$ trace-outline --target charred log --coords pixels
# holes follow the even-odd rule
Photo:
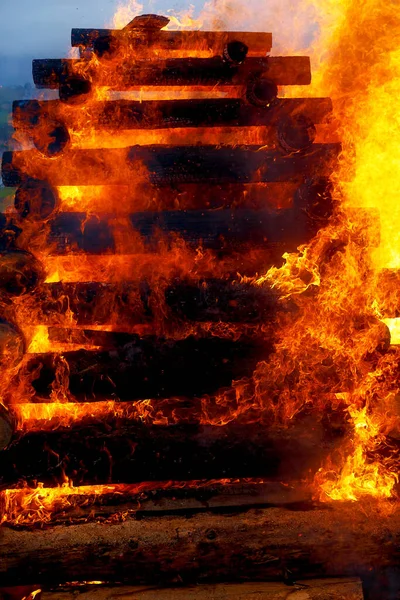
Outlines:
[[[116,50],[118,46],[118,38],[122,38],[127,45],[140,51],[140,47],[145,45],[159,49],[177,51],[185,51],[192,50],[196,52],[203,51],[208,53],[212,51],[216,54],[222,54],[225,47],[231,42],[238,41],[249,47],[249,55],[256,56],[265,56],[272,48],[272,37],[271,33],[246,32],[190,31],[159,31],[135,26],[123,31],[106,29],[71,29],[71,43],[73,47],[79,46],[82,48],[100,46],[102,41],[106,42],[112,39],[117,41]]]
[[[152,146],[115,149],[85,150],[72,150],[64,152],[62,158],[53,159],[38,156],[32,161],[34,151],[4,152],[2,162],[2,176],[5,186],[15,186],[29,178],[49,181],[50,185],[93,185],[106,184],[110,185],[146,182],[159,186],[200,183],[216,184],[220,185],[233,183],[284,182],[310,176],[329,176],[341,149],[341,144],[314,144],[308,152],[287,156],[275,150],[260,150],[259,146],[246,146],[241,148],[204,146],[194,147],[189,146],[175,147]],[[61,170],[59,161],[64,162]]]
[[[21,331],[14,325],[0,318],[0,366],[4,369],[11,368],[17,365],[22,359],[25,349],[25,340]]]
[[[64,523],[75,523],[89,520],[104,521],[122,512],[139,518],[156,514],[180,514],[189,515],[199,512],[232,509],[236,510],[258,506],[290,506],[294,504],[309,503],[312,499],[311,491],[297,482],[285,485],[279,482],[254,479],[234,480],[226,478],[222,480],[151,481],[129,484],[113,484],[97,485],[95,489],[90,486],[75,486],[71,488],[65,487],[60,495],[59,502],[55,501],[46,514],[46,521],[52,525]],[[21,511],[31,511],[34,516],[35,488],[14,488],[0,494],[0,507],[6,515],[6,523],[14,523]],[[32,502],[23,507],[23,503],[26,498],[26,491],[32,494]],[[22,525],[29,525],[33,523],[28,516]],[[36,489],[39,496],[42,488],[45,492],[53,488],[44,488],[40,487]]]
[[[99,127],[113,129],[140,129],[198,127],[217,127],[226,125],[238,127],[256,126],[275,126],[283,120],[301,115],[315,123],[323,121],[332,110],[332,101],[328,98],[283,98],[276,100],[274,106],[269,109],[250,105],[239,99],[187,100],[141,101],[118,100],[105,102],[92,103],[84,110],[89,122],[95,122]],[[62,114],[62,108],[57,100],[46,101],[30,100],[22,100],[13,102],[13,124],[15,128],[32,129],[36,128],[40,119],[66,119],[68,114]]]
[[[273,319],[278,308],[279,295],[267,287],[221,280],[208,279],[197,282],[181,280],[172,281],[164,286],[161,300],[158,296],[158,290],[153,290],[151,284],[144,280],[137,284],[132,283],[112,284],[89,282],[67,283],[62,282],[46,284],[32,297],[36,306],[41,306],[41,319],[50,324],[61,314],[71,313],[77,325],[104,324],[109,323],[111,315],[114,321],[121,321],[131,325],[148,322],[154,319],[159,308],[170,310],[171,316],[191,321],[210,322],[262,322]]]
[[[321,226],[321,220],[316,221],[304,212],[291,209],[274,211],[265,211],[237,209],[233,211],[226,210],[214,211],[172,211],[135,213],[129,216],[129,222],[118,223],[110,216],[89,216],[85,213],[59,213],[51,223],[48,240],[55,252],[61,254],[72,251],[82,251],[92,254],[116,251],[115,237],[118,231],[136,233],[140,238],[133,236],[128,247],[124,248],[125,253],[136,253],[141,247],[148,252],[157,252],[160,243],[173,243],[177,236],[188,244],[196,247],[200,245],[205,249],[231,251],[241,247],[272,246],[283,243],[287,251],[296,249],[298,245],[311,239]]]
[[[398,566],[399,518],[395,512],[389,520],[386,514],[382,515],[377,504],[373,504],[369,513],[352,503],[335,505],[329,509],[325,506],[315,506],[310,510],[279,508],[251,510],[243,514],[199,514],[189,519],[182,517],[155,517],[139,520],[131,519],[111,527],[92,523],[75,526],[27,531],[4,530],[0,542],[2,560],[0,566],[0,579],[3,585],[20,583],[22,569],[26,582],[36,583],[39,575],[41,582],[58,584],[63,581],[114,580],[155,584],[173,582],[177,578],[186,584],[220,580],[238,581],[249,580],[282,579],[282,573],[289,570],[294,580],[308,577],[344,575],[369,575],[370,571]]]
[[[22,480],[33,486],[37,480],[47,486],[54,486],[68,479],[76,485],[116,483],[124,484],[148,481],[181,481],[202,479],[259,477],[280,481],[304,478],[317,471],[325,457],[336,448],[343,434],[324,426],[318,416],[298,418],[287,427],[268,425],[268,421],[261,423],[258,415],[256,424],[234,421],[222,426],[204,425],[200,424],[200,402],[190,401],[174,402],[173,414],[183,422],[175,425],[153,425],[129,418],[99,415],[96,419],[96,413],[69,427],[59,427],[52,430],[30,431],[23,435],[16,433],[14,440],[0,455],[2,466],[1,483],[5,488]],[[212,400],[208,409],[213,410]]]
[[[32,179],[21,184],[17,189],[15,194],[14,205],[21,218],[27,218],[40,221],[46,220],[57,208],[59,203],[58,198],[57,191],[53,188],[45,181],[40,181]]]
[[[160,86],[175,86],[198,85],[207,86],[222,85],[244,85],[249,79],[263,75],[277,85],[308,85],[311,81],[310,58],[305,56],[281,57],[249,58],[240,65],[229,63],[222,57],[215,56],[211,58],[175,58],[152,62],[146,61],[138,62],[133,66],[126,64],[120,73],[118,80],[118,87],[131,87],[147,85]],[[61,83],[67,83],[69,78],[75,78],[82,61],[74,59],[39,59],[32,62],[32,72],[35,85],[39,88],[58,88]],[[94,65],[91,70],[89,64],[87,78],[88,82],[94,76],[99,79],[97,83],[102,83],[101,78],[102,74],[96,71]],[[107,75],[107,70],[104,75],[106,83]]]
[[[28,252],[16,249],[0,250],[0,287],[1,293],[10,296],[20,296],[29,293],[37,287],[44,280],[44,271],[42,265],[33,255]],[[6,222],[4,222],[2,234],[2,238],[6,237],[9,230]],[[11,231],[15,236],[15,228]]]
[[[17,379],[26,378],[40,397],[49,397],[56,381],[57,373],[63,372],[68,374],[69,392],[76,398],[92,399],[108,397],[124,400],[143,399],[151,397],[159,397],[200,395],[214,392],[221,387],[231,385],[232,380],[251,374],[261,356],[265,357],[272,348],[271,341],[243,340],[234,341],[215,337],[198,339],[190,336],[182,340],[162,339],[150,336],[146,337],[132,336],[131,341],[117,350],[105,351],[96,351],[80,350],[72,352],[65,352],[62,356],[50,353],[33,355],[21,368]]]

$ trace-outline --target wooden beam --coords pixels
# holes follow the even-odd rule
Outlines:
[[[157,188],[149,184],[126,186],[122,185],[88,186],[82,186],[78,189],[60,186],[56,188],[51,188],[42,182],[28,181],[17,188],[15,195],[14,205],[20,216],[38,220],[46,218],[58,211],[73,212],[77,210],[83,211],[88,209],[95,214],[107,213],[124,216],[134,212],[172,210],[187,210],[225,208],[242,208],[272,210],[285,209],[297,206],[299,200],[311,210],[322,199],[327,206],[327,196],[330,192],[330,184],[328,179],[302,182],[301,175],[298,181],[294,180],[286,183],[268,183],[212,185],[202,184],[182,184]]]
[[[295,251],[297,246],[310,240],[329,218],[329,213],[322,220],[317,220],[303,211],[292,209],[274,211],[237,209],[213,211],[202,210],[194,211],[173,211],[134,213],[122,222],[111,215],[90,216],[85,213],[59,213],[50,223],[50,229],[47,239],[53,254],[60,254],[83,251],[90,254],[117,253],[134,254],[140,251],[157,252],[160,245],[173,244],[177,238],[184,240],[188,245],[195,247],[201,246],[206,249],[230,252],[242,247],[273,246],[277,244],[285,245],[286,251]],[[117,246],[122,238],[123,248]]]
[[[215,392],[221,387],[230,386],[233,379],[238,379],[251,374],[261,357],[266,358],[272,349],[272,340],[246,339],[231,340],[212,336],[199,339],[192,335],[180,340],[169,339],[147,336],[132,335],[131,341],[115,350],[106,351],[84,350],[65,352],[61,356],[56,353],[33,354],[21,367],[16,377],[19,382],[25,378],[41,398],[50,397],[57,371],[68,369],[69,392],[74,398],[87,399],[118,398],[122,400],[132,400],[141,398],[200,395]]]
[[[176,147],[152,146],[112,149],[84,150],[66,150],[61,157],[51,158],[39,155],[36,150],[3,153],[2,164],[2,175],[4,186],[16,186],[30,178],[46,181],[53,186],[115,184],[126,185],[150,182],[157,187],[196,183],[221,185],[233,183],[285,182],[303,177],[323,177],[331,174],[341,149],[341,143],[313,144],[308,151],[287,156],[277,150],[264,150],[258,146],[226,147],[201,146],[197,147],[186,146]]]
[[[240,99],[186,100],[143,101],[120,100],[101,102],[91,102],[85,109],[85,124],[110,130],[197,127],[219,127],[228,125],[232,127],[265,126],[275,126],[284,119],[301,115],[314,123],[321,123],[332,110],[332,101],[328,98],[281,98],[271,108],[253,106]],[[76,121],[76,113],[65,110],[65,105],[57,100],[44,101],[32,100],[22,100],[13,102],[13,124],[16,129],[28,129],[37,127],[41,118],[62,121],[69,129]]]
[[[198,585],[169,588],[154,586],[145,587],[94,585],[81,588],[68,588],[50,591],[44,590],[41,594],[41,600],[184,600],[252,600],[287,600],[291,597],[305,600],[363,600],[362,582],[357,578],[329,579],[298,581],[294,585],[275,582],[263,582],[255,583],[249,582],[237,584]]]
[[[310,58],[305,56],[278,56],[262,58],[247,58],[241,65],[233,65],[220,57],[216,56],[211,58],[168,58],[163,60],[136,62],[134,66],[124,65],[124,69],[119,72],[114,84],[110,83],[110,72],[106,65],[99,71],[97,67],[97,62],[90,63],[84,60],[72,59],[38,59],[32,61],[32,75],[36,87],[57,89],[61,83],[68,83],[68,79],[80,75],[84,70],[87,81],[95,79],[97,85],[107,85],[119,89],[140,87],[144,85],[159,86],[176,86],[199,85],[203,86],[244,85],[250,79],[264,75],[270,81],[277,85],[308,85],[311,81]],[[115,70],[114,64],[111,71]]]
[[[12,443],[0,453],[2,467],[0,484],[3,490],[22,482],[35,487],[38,481],[49,487],[60,485],[68,478],[75,486],[114,483],[129,484],[147,481],[173,481],[251,478],[259,478],[277,482],[307,479],[319,469],[324,460],[342,444],[346,425],[335,429],[328,421],[315,414],[298,416],[286,426],[274,424],[273,406],[266,406],[264,412],[257,411],[257,422],[253,421],[252,398],[243,398],[236,410],[234,393],[221,393],[220,397],[179,400],[170,399],[139,403],[115,403],[111,408],[85,404],[67,404],[73,417],[63,420],[63,415],[51,417],[51,412],[42,403],[39,412],[49,419],[28,418],[26,411],[22,425],[29,431],[20,431],[17,424]],[[302,501],[299,497],[293,503]]]
[[[399,565],[400,515],[394,511],[389,518],[376,502],[372,501],[361,508],[357,503],[344,503],[316,506],[311,510],[290,510],[283,508],[253,509],[241,514],[198,514],[189,519],[182,517],[153,517],[140,520],[129,519],[111,526],[93,523],[67,527],[62,526],[31,531],[20,531],[4,528],[0,540],[0,581],[2,585],[14,585],[21,582],[21,572],[26,583],[58,584],[66,581],[113,580],[146,583],[153,585],[171,583],[178,579],[186,584],[220,580],[230,581],[282,579],[284,571],[289,569],[294,580],[309,577],[355,575],[362,576],[385,567]]]
[[[71,43],[72,47],[92,48],[96,40],[100,38],[105,39],[112,37],[117,39],[121,37],[123,42],[140,52],[143,46],[172,51],[184,51],[189,54],[191,50],[196,55],[202,52],[217,55],[222,53],[226,45],[231,42],[239,41],[248,46],[248,56],[265,56],[272,49],[272,33],[256,32],[214,31],[176,31],[170,30],[152,31],[140,29],[120,30],[104,29],[72,28],[71,33]]]
[[[128,484],[102,484],[56,488],[52,487],[18,488],[11,488],[0,492],[0,505],[3,521],[9,524],[30,525],[38,523],[38,516],[35,510],[41,498],[45,499],[54,497],[54,503],[43,502],[43,516],[46,523],[53,525],[65,523],[80,523],[88,521],[105,521],[122,513],[140,518],[153,515],[182,514],[187,516],[199,512],[237,510],[259,506],[293,506],[310,503],[312,499],[311,491],[299,483],[284,483],[247,478],[242,480],[225,478],[221,480],[155,481]]]
[[[179,319],[204,322],[247,322],[258,323],[273,319],[278,309],[279,294],[268,287],[219,279],[211,279],[196,281],[176,279],[158,289],[147,282],[112,284],[89,282],[65,283],[61,282],[44,284],[28,302],[41,307],[38,317],[43,324],[60,324],[60,317],[68,313],[78,325],[115,323],[119,322],[133,325],[151,322],[163,313]],[[58,330],[53,330],[55,337]],[[100,335],[106,332],[96,332]]]

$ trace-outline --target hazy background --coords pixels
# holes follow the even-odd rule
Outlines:
[[[70,50],[70,30],[74,27],[98,27],[111,26],[113,16],[121,2],[117,0],[0,0],[0,85],[22,85],[31,81],[31,62],[33,58],[59,58],[67,55]],[[141,1],[127,0],[121,4],[130,7],[132,13],[148,12],[178,15],[189,12],[196,18],[200,16],[204,28],[270,31],[274,32],[274,51],[300,49],[307,46],[313,33],[314,11],[311,0],[197,0],[190,2],[183,0],[145,0]]]
[[[58,58],[66,55],[70,48],[70,32],[73,27],[103,27],[106,23],[111,24],[113,15],[119,3],[115,0],[0,0],[0,85],[14,85],[23,84],[31,80],[31,62],[33,58]],[[184,3],[175,1],[171,4],[162,0],[157,2],[144,2],[144,12],[151,12],[164,11],[172,8],[178,11],[182,10]]]

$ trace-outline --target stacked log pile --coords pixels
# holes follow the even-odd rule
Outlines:
[[[343,436],[344,424],[303,413],[286,428],[260,418],[251,377],[259,361],[265,361],[272,350],[280,315],[297,310],[291,302],[281,300],[274,289],[253,284],[256,274],[282,261],[282,255],[311,240],[333,213],[329,179],[341,146],[318,135],[332,108],[330,98],[282,98],[281,86],[310,84],[311,74],[308,57],[270,57],[271,33],[170,31],[163,29],[169,19],[144,14],[121,30],[72,29],[72,45],[79,47],[80,59],[33,60],[33,79],[38,88],[59,89],[59,100],[17,100],[13,107],[14,128],[30,142],[30,149],[3,153],[2,175],[5,185],[17,186],[14,209],[0,216],[0,279],[4,325],[0,343],[2,367],[7,370],[6,410],[0,412],[0,480],[5,523],[14,526],[1,536],[0,583],[15,586],[28,560],[24,583],[44,582],[50,584],[95,579],[141,583],[256,578],[280,577],[287,566],[297,576],[366,574],[371,564],[361,540],[347,568],[343,568],[347,548],[352,545],[355,524],[344,541],[340,538],[341,511],[328,515],[334,534],[327,536],[323,510],[312,503],[308,493],[281,488],[280,481],[309,477]],[[82,494],[64,492],[62,511],[44,510],[39,481],[47,490],[72,481],[82,487]],[[36,352],[15,313],[21,310],[30,328],[45,328],[49,347]],[[140,90],[144,85],[160,91],[160,99],[126,99],[112,93]],[[73,259],[75,272],[66,280],[49,272],[49,264],[64,264]],[[83,520],[118,521],[125,512],[130,519],[111,528],[94,523],[73,525],[65,535],[63,526]],[[89,278],[79,264],[96,265],[99,258],[124,267],[99,272],[93,267]],[[335,590],[359,599],[358,582],[342,581]],[[235,388],[253,409],[252,418],[242,419]],[[36,519],[54,527],[51,541],[47,531],[19,531],[34,524]],[[116,510],[115,495],[84,487],[120,485]],[[96,140],[117,137],[123,132],[125,144],[97,145]],[[42,416],[61,402],[67,418]],[[25,506],[18,501],[21,484],[34,494]],[[121,59],[118,74],[114,62],[128,49],[135,54],[135,61]],[[269,589],[264,598],[283,598],[281,589]],[[335,561],[329,554],[337,542],[342,558]],[[92,92],[106,87],[110,96],[101,99]],[[236,485],[242,486],[240,497],[225,493]],[[325,598],[318,585],[307,597]],[[177,88],[183,90],[181,98],[171,99]],[[264,507],[262,512],[244,512],[255,506]],[[163,269],[174,252],[178,259]],[[71,204],[75,185],[80,193]],[[167,481],[178,483],[167,491]],[[183,519],[192,514],[191,526]]]

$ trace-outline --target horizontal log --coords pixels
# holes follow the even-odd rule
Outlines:
[[[286,600],[291,594],[293,598],[300,597],[309,600],[360,600],[364,599],[361,581],[357,578],[326,579],[299,581],[294,584],[270,582],[206,585],[199,585],[168,588],[155,586],[145,587],[94,585],[81,588],[67,588],[51,591],[42,591],[41,600],[114,600],[118,599],[125,600],[174,600],[210,600],[253,600],[255,596],[260,600]]]
[[[272,348],[271,341],[250,340],[242,339],[235,341],[214,337],[197,339],[193,335],[181,340],[165,339],[152,336],[143,337],[132,336],[130,343],[111,351],[80,350],[64,353],[60,355],[51,353],[34,355],[22,365],[16,377],[19,382],[26,379],[40,397],[50,397],[51,392],[58,379],[57,375],[58,371],[66,372],[69,386],[65,391],[70,393],[73,397],[88,400],[105,397],[126,400],[154,397],[163,398],[173,396],[200,395],[215,392],[218,388],[231,385],[232,380],[251,374],[261,356],[265,357]]]
[[[321,123],[332,110],[332,101],[328,98],[281,98],[268,109],[251,105],[239,99],[141,101],[119,100],[103,102],[91,102],[85,109],[84,120],[86,124],[113,130],[196,127],[220,127],[226,125],[237,127],[260,126],[276,126],[279,122],[292,116],[302,115],[314,123]],[[77,117],[75,113],[65,110],[64,104],[57,100],[44,101],[34,100],[21,100],[13,102],[13,124],[15,129],[26,129],[38,127],[42,119],[62,121],[67,127],[73,127]]]
[[[129,484],[117,484],[53,487],[46,488],[41,485],[34,488],[27,487],[13,488],[0,492],[0,504],[3,522],[23,527],[37,524],[41,520],[52,525],[64,523],[77,523],[89,520],[104,521],[122,513],[134,515],[138,518],[155,514],[180,514],[191,515],[199,512],[249,508],[256,506],[287,506],[310,503],[312,499],[311,491],[297,482],[289,484],[248,478],[243,480],[225,478],[221,480],[156,481]],[[37,505],[40,501],[42,505],[41,515],[37,515]]]
[[[77,325],[102,324],[111,322],[132,325],[150,322],[163,314],[186,320],[205,322],[247,322],[258,323],[273,319],[277,312],[279,294],[267,287],[215,279],[202,280],[198,282],[178,279],[165,284],[159,284],[159,288],[146,282],[113,284],[90,282],[66,283],[61,282],[45,284],[32,297],[30,302],[41,307],[40,319],[47,324],[58,324],[60,316],[70,314]]]
[[[140,51],[141,47],[146,46],[164,50],[179,51],[192,51],[196,53],[203,52],[221,54],[228,43],[236,41],[243,42],[248,48],[248,54],[254,56],[264,56],[272,49],[272,33],[256,32],[212,31],[181,31],[167,30],[157,31],[140,28],[129,28],[129,30],[95,29],[72,28],[71,33],[71,43],[72,47],[93,48],[95,41],[100,38],[107,39],[111,37],[120,38],[127,44]]]
[[[305,56],[292,56],[257,58],[247,58],[241,65],[234,65],[228,62],[221,57],[216,56],[211,58],[173,58],[156,61],[135,62],[134,67],[124,63],[124,68],[119,70],[117,79],[113,76],[114,86],[111,82],[111,88],[131,88],[144,85],[161,86],[175,86],[200,85],[204,86],[227,85],[244,85],[248,80],[257,76],[263,75],[277,85],[309,85],[311,80],[310,58]],[[75,59],[38,59],[32,61],[32,74],[35,87],[57,89],[63,83],[77,75],[82,76],[83,71],[88,81],[94,78],[98,85],[110,85],[110,75],[106,65],[99,71],[97,67],[97,61],[92,62]],[[116,65],[112,65],[113,73]]]
[[[46,423],[42,428],[38,420],[29,421],[30,432],[16,431],[13,442],[0,455],[2,467],[0,485],[4,488],[22,481],[34,486],[37,481],[51,487],[69,480],[78,485],[119,483],[123,484],[147,481],[184,481],[188,479],[208,479],[257,477],[277,481],[300,480],[316,472],[329,453],[335,450],[343,439],[344,424],[334,429],[327,419],[322,422],[319,416],[304,416],[290,422],[288,426],[281,427],[272,424],[271,408],[266,408],[264,422],[258,410],[256,422],[233,420],[225,425],[204,425],[200,423],[204,403],[208,403],[205,413],[221,414],[217,400],[204,399],[197,401],[174,401],[168,400],[166,412],[171,411],[173,418],[182,422],[168,425],[156,424],[141,421],[140,417],[132,418],[136,406],[127,407],[123,413],[129,416],[119,416],[118,405],[115,414],[101,412],[96,417],[96,410],[69,426],[57,425],[53,419],[53,428],[48,429]],[[155,413],[162,412],[163,403],[159,401],[155,406]],[[150,409],[144,402],[142,407],[137,407],[137,414]],[[234,411],[234,397],[230,409]]]
[[[185,146],[177,147],[152,146],[115,149],[83,150],[69,150],[64,152],[61,157],[51,158],[42,156],[35,150],[15,152],[4,152],[2,160],[2,175],[4,186],[16,186],[30,178],[46,181],[53,186],[97,185],[102,184],[110,185],[117,184],[124,185],[150,182],[156,186],[202,183],[222,185],[231,183],[284,182],[303,177],[320,177],[330,175],[342,146],[336,142],[332,144],[315,144],[306,152],[286,156],[280,151],[262,149],[258,146],[232,147],[217,148],[208,146],[196,147]]]
[[[18,213],[24,218],[40,220],[59,210],[69,212],[88,210],[96,215],[106,211],[117,215],[121,215],[148,210],[186,210],[216,208],[227,208],[274,209],[289,208],[296,204],[298,195],[307,196],[310,206],[315,206],[321,194],[321,188],[315,186],[315,182],[294,181],[287,183],[229,184],[225,185],[189,184],[157,188],[149,184],[126,186],[83,186],[77,189],[66,187],[51,188],[39,181],[32,192],[32,184],[28,181],[17,188],[15,195],[14,205]]]
[[[20,584],[22,571],[26,583],[54,583],[95,580],[106,581],[128,581],[154,585],[174,582],[176,577],[185,584],[204,582],[282,579],[282,572],[289,570],[294,580],[309,577],[356,575],[361,576],[389,566],[396,567],[398,563],[399,528],[399,514],[394,512],[389,520],[376,502],[362,511],[356,503],[340,503],[331,507],[317,506],[312,510],[289,510],[284,508],[254,509],[243,514],[229,515],[198,514],[190,519],[183,517],[156,517],[139,520],[129,519],[109,527],[94,523],[29,531],[15,531],[5,528],[0,539],[0,580],[3,585]]]
[[[283,244],[287,251],[294,251],[297,246],[310,240],[326,221],[329,215],[324,219],[317,220],[303,211],[290,209],[274,211],[238,209],[237,210],[201,211],[173,211],[134,213],[121,222],[109,215],[90,216],[85,213],[59,213],[51,222],[47,242],[51,246],[53,254],[63,254],[69,252],[82,252],[96,254],[121,251],[134,254],[140,251],[155,252],[159,249],[160,244],[173,243],[178,237],[190,245],[196,247],[200,245],[206,249],[231,251],[240,247]],[[122,249],[118,243],[124,244]]]

